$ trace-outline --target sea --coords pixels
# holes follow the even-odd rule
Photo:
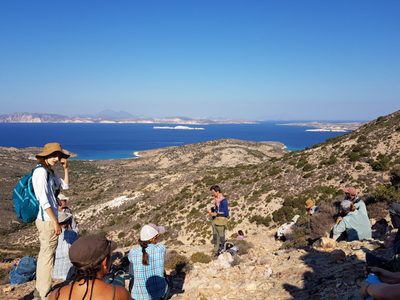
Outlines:
[[[61,143],[62,147],[76,154],[75,160],[97,160],[112,159],[135,158],[135,152],[152,149],[175,146],[220,139],[232,138],[249,141],[277,141],[285,144],[288,150],[301,150],[305,148],[343,134],[342,132],[310,132],[305,130],[312,128],[305,126],[285,126],[278,122],[262,122],[254,124],[184,125],[193,128],[202,128],[202,130],[193,130],[171,129],[176,125],[164,124],[107,124],[91,123],[87,124],[77,123],[0,123],[0,146],[11,147],[42,147],[46,143],[55,141]],[[170,128],[170,129],[155,129],[154,126]]]

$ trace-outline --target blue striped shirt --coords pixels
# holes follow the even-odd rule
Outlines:
[[[134,282],[131,293],[132,300],[158,300],[162,298],[166,292],[167,288],[167,284],[164,275],[164,265],[166,249],[165,245],[161,244],[149,244],[146,250],[149,256],[149,265],[142,265],[142,248],[140,247],[133,248],[128,254],[128,258],[130,262]]]

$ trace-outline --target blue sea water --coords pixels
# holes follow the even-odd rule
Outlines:
[[[300,150],[342,134],[337,132],[305,132],[310,127],[282,126],[275,122],[263,122],[258,124],[222,125],[198,125],[190,127],[202,127],[206,130],[155,130],[152,126],[172,126],[163,124],[74,124],[52,123],[0,123],[0,146],[25,147],[42,147],[45,143],[55,141],[60,142],[62,147],[79,155],[74,159],[83,159],[88,160],[130,158],[134,157],[133,152],[171,146],[175,146],[218,139],[232,138],[251,141],[278,141],[286,145],[289,150]]]

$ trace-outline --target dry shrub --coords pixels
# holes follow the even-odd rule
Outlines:
[[[208,263],[212,261],[212,257],[202,252],[196,252],[191,255],[191,261],[194,263]]]
[[[384,219],[388,214],[388,206],[386,202],[375,202],[377,203],[372,203],[367,206],[367,209],[369,218],[372,218],[378,221],[381,219]]]
[[[183,255],[179,254],[177,251],[173,250],[167,252],[165,259],[165,268],[171,270],[176,270],[176,272],[185,272],[190,270],[190,264],[188,258]]]
[[[325,236],[328,236],[330,231],[335,223],[335,217],[338,212],[335,202],[328,203],[324,202],[319,205],[319,211],[312,216],[308,218],[309,220],[309,227],[306,231],[311,239],[314,239]]]
[[[249,250],[250,249],[254,247],[254,245],[252,243],[245,240],[237,240],[239,241],[234,241],[235,246],[238,248],[238,254],[240,255],[247,254]]]

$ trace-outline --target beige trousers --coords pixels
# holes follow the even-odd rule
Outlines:
[[[37,261],[36,276],[36,289],[39,293],[42,299],[47,299],[46,296],[50,290],[52,286],[52,273],[53,269],[55,252],[57,247],[58,237],[55,233],[52,221],[46,221],[36,220],[36,226],[38,230],[39,236],[40,246],[40,250]]]

